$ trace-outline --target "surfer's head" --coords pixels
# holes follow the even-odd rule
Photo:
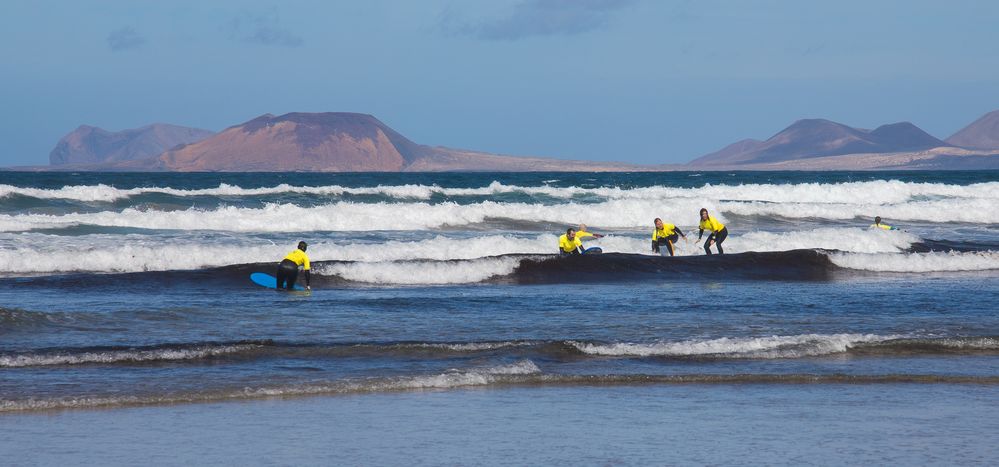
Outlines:
[[[298,249],[304,252],[307,250],[307,243],[304,241],[300,241],[298,244]]]
[[[880,216],[876,216],[874,220],[875,224],[880,224],[882,220]]]
[[[574,238],[575,234],[575,230],[571,228],[569,228],[566,230],[566,234],[567,238],[572,239]]]
[[[657,229],[661,229],[663,226],[663,224],[661,218],[655,218],[654,220],[654,224]]]
[[[708,212],[706,208],[701,208],[699,212],[701,220],[707,220],[708,218]]]

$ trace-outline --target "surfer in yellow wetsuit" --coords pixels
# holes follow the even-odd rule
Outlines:
[[[681,235],[685,239],[687,238],[678,227],[673,224],[664,223],[659,217],[654,220],[655,228],[652,235],[652,248],[653,252],[658,253],[663,257],[668,252],[671,257],[675,255],[674,245],[678,240]],[[660,247],[664,245],[667,246],[665,250]]]
[[[708,255],[711,255],[710,247],[713,242],[716,246],[719,254],[724,254],[722,243],[727,237],[728,233],[726,226],[710,215],[706,209],[702,208],[699,213],[700,214],[699,233],[698,241],[702,238],[704,230],[707,230],[711,232],[704,244],[704,249]]]
[[[305,273],[306,289],[311,289],[310,284],[310,260],[306,253],[307,247],[307,243],[301,240],[298,244],[297,249],[291,252],[279,263],[276,276],[277,280],[276,288],[279,290],[283,289],[288,290],[293,290],[298,274],[299,266],[302,266]]]
[[[568,228],[565,234],[561,235],[559,238],[559,255],[565,255],[582,254],[583,248],[582,242],[574,229]]]
[[[605,236],[601,234],[592,233],[587,231],[587,226],[584,224],[579,224],[579,228],[575,234],[576,238],[581,240],[585,238],[591,237],[596,238],[601,238]]]
[[[875,216],[874,223],[870,225],[870,228],[877,228],[885,230],[900,230],[893,226],[888,225],[881,222],[882,220],[880,216]]]

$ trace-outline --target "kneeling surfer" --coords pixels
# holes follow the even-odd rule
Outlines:
[[[727,237],[728,233],[726,226],[709,214],[706,208],[701,208],[699,214],[700,214],[699,233],[698,242],[706,229],[711,232],[704,244],[704,249],[707,255],[711,255],[710,247],[713,242],[716,246],[719,254],[724,254],[722,243]]]
[[[653,252],[658,253],[662,256],[666,256],[667,250],[670,257],[675,255],[674,245],[678,240],[681,235],[686,240],[685,234],[677,227],[673,224],[664,223],[660,218],[655,218],[654,223],[655,228],[652,237],[652,248]],[[666,250],[660,249],[663,245],[667,246]]]
[[[567,255],[582,254],[583,249],[581,240],[574,229],[568,228],[565,233],[559,237],[559,255]]]
[[[291,252],[279,263],[276,276],[277,280],[276,288],[279,290],[283,289],[288,290],[293,290],[297,278],[299,265],[303,267],[305,273],[306,289],[311,289],[310,284],[310,262],[309,258],[306,254],[307,246],[307,242],[301,241],[297,244],[297,249]]]

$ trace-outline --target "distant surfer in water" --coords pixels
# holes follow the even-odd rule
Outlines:
[[[306,289],[311,289],[310,284],[310,260],[306,253],[307,247],[307,243],[301,240],[298,244],[297,249],[291,252],[279,263],[276,276],[277,280],[277,289],[293,290],[297,278],[299,266],[303,266],[305,274]]]
[[[885,230],[899,230],[898,228],[882,223],[882,220],[880,216],[875,216],[874,223],[870,225],[870,228],[877,228]]]
[[[707,255],[711,255],[710,247],[713,242],[716,246],[719,254],[724,254],[722,243],[727,237],[728,233],[726,226],[721,223],[708,213],[707,209],[703,208],[700,211],[699,236],[698,241],[701,239],[705,230],[709,230],[711,232],[704,244],[704,249]]]
[[[673,224],[664,223],[659,217],[654,220],[655,228],[652,235],[652,248],[653,252],[658,253],[664,257],[668,251],[669,256],[674,256],[675,252],[674,245],[678,240],[681,235],[685,239],[687,238],[678,227]],[[665,250],[660,247],[666,246]]]

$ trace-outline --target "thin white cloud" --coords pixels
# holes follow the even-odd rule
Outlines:
[[[304,40],[291,30],[281,25],[279,16],[275,8],[260,14],[242,13],[231,20],[227,26],[232,39],[251,44],[268,46],[297,47],[304,44]]]
[[[633,0],[525,0],[515,5],[504,15],[475,22],[469,22],[456,19],[452,12],[446,10],[442,16],[441,25],[446,31],[475,37],[485,40],[512,41],[537,36],[575,35],[601,29],[607,26],[615,13],[633,4]]]
[[[131,27],[124,27],[110,32],[106,39],[109,47],[114,52],[121,51],[138,47],[146,43],[146,39],[140,35]]]

